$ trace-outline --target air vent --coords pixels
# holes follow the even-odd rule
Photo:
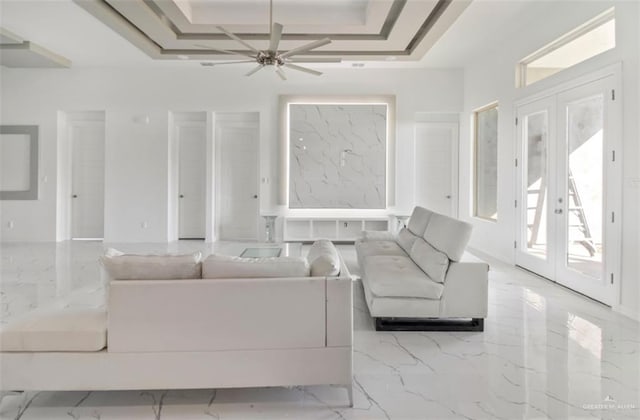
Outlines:
[[[200,62],[201,66],[206,67],[213,67],[214,65],[214,63],[210,62]]]
[[[361,68],[365,66],[365,64],[363,63],[352,63],[352,67],[357,68]]]

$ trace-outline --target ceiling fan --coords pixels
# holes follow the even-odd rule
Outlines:
[[[199,44],[194,45],[198,47],[234,55],[238,55],[251,58],[250,60],[242,60],[223,62],[214,62],[209,65],[215,66],[225,64],[251,63],[254,62],[258,65],[245,75],[250,76],[267,66],[274,66],[277,74],[283,80],[287,80],[283,67],[319,76],[322,72],[294,64],[297,63],[337,63],[341,62],[341,58],[293,58],[293,56],[298,55],[331,43],[330,38],[325,38],[305,44],[299,47],[283,52],[278,51],[278,47],[282,36],[283,25],[279,23],[273,23],[273,0],[270,0],[269,20],[270,18],[270,41],[268,49],[264,50],[259,50],[241,38],[221,26],[217,26],[218,29],[230,38],[240,43],[252,52],[242,52],[218,49],[212,48],[208,46]]]

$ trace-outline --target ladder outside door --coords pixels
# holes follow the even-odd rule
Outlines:
[[[591,232],[584,211],[583,205],[576,186],[574,178],[570,170],[569,171],[568,196],[571,198],[572,202],[567,211],[572,212],[578,220],[576,224],[571,224],[570,227],[577,229],[581,232],[583,238],[577,241],[589,252],[590,256],[594,256],[597,251],[593,242]],[[538,189],[529,189],[527,192],[529,196],[533,195],[537,195],[535,207],[529,207],[528,210],[535,210],[534,219],[533,223],[527,226],[532,230],[528,244],[530,248],[537,243],[539,229],[544,207],[546,185],[544,176],[540,181],[540,185]]]

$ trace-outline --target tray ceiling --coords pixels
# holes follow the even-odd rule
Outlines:
[[[420,60],[439,38],[455,21],[472,0],[273,0],[273,21],[285,25],[279,50],[289,50],[314,40],[329,37],[333,43],[307,53],[306,57],[341,57],[348,60]],[[222,26],[246,40],[259,49],[267,49],[269,40],[269,0],[73,0],[79,5],[117,32],[154,59],[228,60],[230,56],[213,49],[250,52],[220,32],[215,26]]]

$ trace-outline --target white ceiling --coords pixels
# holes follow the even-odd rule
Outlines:
[[[71,60],[74,67],[200,66],[198,61],[171,60],[154,60],[119,34],[70,0],[0,0],[0,26]],[[474,0],[431,48],[420,61],[387,61],[386,57],[366,62],[366,67],[461,67],[480,54],[494,48],[504,39],[516,33],[526,14],[527,1],[509,0]],[[321,24],[339,5],[346,12],[340,25],[366,25],[366,21],[357,23],[372,10],[382,10],[391,0],[368,1],[360,0],[339,1],[335,0],[323,0],[323,6],[315,18],[316,24]],[[258,21],[264,18],[268,8],[257,6],[256,1],[265,2],[265,0],[227,0],[226,16],[218,17],[219,22],[231,22],[233,13],[240,14],[243,5],[251,5],[249,14]],[[299,6],[314,0],[276,0],[274,10],[276,16],[278,2],[288,3],[288,14],[279,17],[285,24],[290,17],[306,13]],[[207,10],[211,13],[212,8],[221,6],[221,0],[199,0],[176,0],[176,4],[188,5],[192,11]],[[313,64],[319,67],[351,67],[351,59],[339,64]],[[313,16],[308,16],[309,22],[314,22]],[[156,0],[160,3],[174,0]],[[249,20],[248,27],[255,24]]]

